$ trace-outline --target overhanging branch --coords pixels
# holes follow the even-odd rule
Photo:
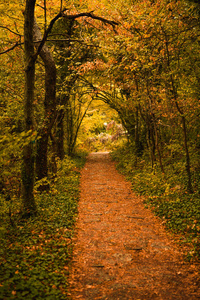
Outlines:
[[[110,20],[107,19],[96,15],[92,12],[85,12],[71,15],[67,15],[65,12],[67,11],[67,9],[64,9],[58,13],[55,18],[52,19],[48,27],[45,31],[44,35],[38,47],[36,52],[32,58],[33,63],[37,58],[40,53],[40,52],[44,45],[47,40],[48,36],[52,29],[54,24],[59,18],[63,17],[70,20],[74,20],[78,18],[85,17],[91,18],[103,22],[104,24],[108,24],[112,26],[115,31],[115,26],[119,24],[116,21]],[[13,46],[8,49],[4,51],[0,52],[0,55],[3,54],[7,53],[17,47],[23,44],[24,43],[18,42],[16,42]],[[8,28],[3,26],[0,26],[2,28],[4,28],[17,35],[21,37],[21,35],[17,33],[16,33]]]
[[[84,13],[82,13],[71,15],[64,14],[63,18],[64,17],[68,19],[76,19],[82,17],[87,17],[98,20],[106,24],[108,24],[112,26],[114,26],[118,25],[118,23],[114,21],[106,19],[102,17],[97,16],[91,12],[86,13],[88,12]]]
[[[115,30],[115,26],[119,24],[118,23],[114,21],[106,19],[102,17],[97,16],[92,12],[88,12],[76,14],[70,15],[65,14],[65,13],[67,10],[68,9],[64,9],[53,19],[52,19],[46,31],[45,32],[41,42],[33,58],[33,61],[36,60],[40,52],[46,41],[48,36],[52,29],[54,24],[59,18],[63,17],[69,19],[74,20],[81,17],[87,17],[98,20],[106,24],[107,24],[111,25]]]

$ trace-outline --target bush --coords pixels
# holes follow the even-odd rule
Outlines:
[[[113,159],[117,160],[118,162],[117,168],[132,182],[132,189],[140,195],[144,195],[145,197],[144,203],[152,209],[154,213],[162,219],[168,229],[179,236],[181,242],[188,246],[188,252],[187,254],[188,258],[200,259],[200,246],[199,242],[200,234],[200,196],[198,188],[194,194],[188,194],[185,187],[187,182],[185,177],[184,168],[184,161],[175,161],[166,167],[166,175],[162,174],[159,167],[155,167],[153,171],[149,163],[149,162],[144,159],[144,156],[140,158],[136,157],[129,145],[124,148],[121,148],[113,152],[112,155]],[[199,185],[197,177],[195,180],[197,188]]]
[[[76,219],[77,211],[77,204],[79,196],[79,167],[83,164],[84,158],[80,157],[73,160],[67,158],[59,164],[58,173],[49,193],[43,193],[35,192],[35,196],[38,208],[38,214],[36,218],[25,220],[20,219],[17,212],[20,203],[13,203],[11,216],[13,225],[11,224],[8,214],[8,205],[2,198],[1,207],[4,211],[2,215],[0,228],[1,246],[0,254],[1,260],[1,271],[0,299],[66,299],[66,295],[68,286],[67,279],[69,265],[72,255],[72,245],[73,227]]]

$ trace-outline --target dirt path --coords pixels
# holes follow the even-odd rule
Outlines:
[[[114,164],[106,153],[93,153],[89,156],[81,177],[81,198],[79,206],[79,216],[77,224],[77,237],[75,243],[74,258],[72,266],[71,283],[71,296],[73,300],[78,299],[94,300],[98,299],[119,300],[139,300],[160,299],[173,300],[184,299],[192,300],[200,299],[200,291],[197,286],[197,266],[185,264],[181,256],[180,249],[178,249],[165,231],[160,220],[153,215],[150,210],[145,209],[141,199],[132,192],[130,183],[125,181],[124,177],[117,172]]]

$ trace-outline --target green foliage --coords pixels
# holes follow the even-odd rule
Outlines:
[[[182,170],[184,167],[184,162],[182,161],[177,162],[172,160],[168,167],[166,175],[161,173],[158,167],[152,168],[144,156],[141,158],[136,157],[131,148],[127,146],[127,147],[116,150],[112,155],[118,162],[118,168],[132,183],[132,189],[139,194],[144,196],[144,203],[152,209],[156,215],[158,215],[163,221],[167,229],[168,229],[179,236],[181,242],[189,246],[188,255],[189,258],[200,258],[200,246],[199,242],[200,234],[200,212],[199,175],[196,179],[196,191],[192,194],[188,194],[185,186],[187,181]],[[168,158],[168,164],[169,162],[169,156]]]
[[[200,112],[199,99],[200,58],[199,53],[200,39],[199,12],[197,0],[175,1],[177,0],[134,1],[99,2],[67,1],[67,14],[73,14],[88,10],[115,20],[119,23],[115,31],[107,24],[102,25],[101,21],[84,18],[78,18],[73,21],[62,18],[56,22],[47,43],[52,52],[57,68],[57,113],[51,135],[51,150],[63,137],[68,154],[74,154],[76,142],[80,148],[90,151],[110,150],[119,145],[125,150],[119,164],[134,183],[134,188],[140,193],[147,196],[148,202],[164,220],[169,228],[175,232],[184,232],[186,241],[191,239],[197,256],[198,252],[199,219],[200,155],[199,116]],[[33,133],[25,135],[23,131],[24,106],[24,71],[23,52],[19,46],[9,53],[0,56],[0,70],[2,75],[0,79],[0,167],[2,171],[0,178],[1,216],[7,225],[0,226],[0,235],[5,243],[4,247],[14,256],[14,251],[19,252],[16,247],[12,252],[13,242],[7,242],[16,235],[16,242],[23,243],[26,251],[26,244],[20,232],[29,237],[26,230],[34,224],[33,220],[24,224],[20,223],[16,213],[20,211],[20,170],[23,147],[29,142],[35,144],[35,131],[39,136],[45,122],[45,108],[44,104],[45,86],[45,70],[41,60],[37,59],[36,65]],[[50,219],[59,227],[67,221],[64,211],[72,217],[68,211],[74,211],[69,187],[75,181],[65,182],[67,171],[71,177],[72,162],[67,159],[65,166],[61,164],[58,174],[49,194],[40,194],[35,191],[39,214],[35,221],[35,227],[44,226],[37,222],[44,222],[45,231],[50,227]],[[4,1],[0,6],[0,14],[5,23],[0,27],[1,39],[0,51],[4,51],[19,42],[18,46],[23,42],[23,9],[26,1]],[[62,1],[52,1],[47,4],[46,19],[41,5],[36,5],[36,16],[42,32],[51,19],[59,12]],[[104,123],[112,120],[121,123],[128,133],[132,151],[124,149],[124,138],[114,140],[115,130],[105,132]],[[189,196],[186,192],[186,164],[191,161],[190,169],[194,194]],[[98,112],[90,116],[85,114],[94,98],[100,99],[90,109]],[[47,158],[49,162],[54,160],[54,150],[52,156]],[[18,297],[13,288],[13,293],[10,297]],[[67,191],[61,192],[65,183]],[[70,203],[64,201],[65,194]],[[48,177],[42,180],[50,183]],[[160,172],[159,165],[163,170],[164,175]],[[99,109],[101,101],[104,107]],[[41,282],[38,289],[42,291]],[[39,181],[37,186],[45,182]],[[41,214],[45,219],[40,220]],[[132,152],[141,157],[136,157]]]
[[[58,173],[51,185],[50,193],[40,193],[35,190],[35,197],[38,209],[38,214],[36,218],[31,218],[27,220],[22,220],[17,212],[19,208],[19,203],[12,203],[12,214],[9,217],[9,203],[1,198],[1,218],[0,229],[1,247],[0,252],[1,261],[0,276],[1,280],[0,291],[0,299],[66,299],[67,285],[68,287],[67,278],[70,260],[72,256],[72,244],[73,228],[77,213],[77,203],[79,195],[79,169],[84,163],[84,154],[72,160],[67,157],[64,161],[58,163]]]

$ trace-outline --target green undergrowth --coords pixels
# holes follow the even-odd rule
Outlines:
[[[117,166],[118,170],[126,176],[132,183],[132,189],[138,194],[144,196],[144,202],[146,206],[151,208],[157,216],[161,218],[167,229],[178,236],[181,243],[186,246],[187,258],[191,260],[200,260],[200,254],[200,192],[199,188],[200,178],[197,174],[193,180],[195,183],[195,190],[193,194],[187,193],[186,186],[186,180],[184,167],[184,163],[180,161],[176,162],[172,162],[165,167],[165,176],[161,173],[159,166],[155,166],[153,171],[148,160],[142,157],[138,158],[131,152],[130,148],[121,148],[112,153],[112,157],[118,162]]]
[[[0,252],[1,265],[0,266],[0,299],[53,299],[67,299],[67,292],[68,284],[67,280],[69,265],[72,255],[72,241],[74,226],[77,214],[77,204],[79,197],[79,171],[85,160],[80,157],[72,159],[66,158],[59,166],[58,174],[51,186],[50,192],[46,193],[41,193],[35,192],[35,196],[38,209],[37,217],[25,220],[21,220],[16,212],[19,204],[17,201],[13,201],[11,218],[8,215],[9,204],[2,199],[0,203],[1,207],[1,214],[0,237],[1,241]]]

